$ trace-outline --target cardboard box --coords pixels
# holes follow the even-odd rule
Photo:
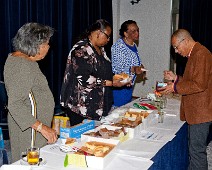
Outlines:
[[[107,142],[111,143],[112,140],[115,140],[114,144],[115,143],[117,142],[115,141],[122,142],[123,142],[127,140],[128,138],[129,140],[129,135],[128,131],[127,134],[120,135],[117,137],[113,137],[109,139],[107,139],[99,137],[95,137],[87,135],[85,135],[86,133],[95,132],[99,131],[100,129],[107,128],[108,130],[112,130],[121,129],[121,127],[119,127],[108,125],[103,125],[99,126],[96,128],[92,130],[90,130],[86,132],[81,135],[81,140],[90,141],[88,140],[99,141],[104,141],[105,143],[109,143]]]
[[[140,131],[145,129],[146,123],[146,119],[145,119],[141,122],[143,123],[138,124],[137,126],[132,128],[133,127],[125,127],[127,133],[128,131],[129,134],[129,138],[135,138],[136,135],[139,134]],[[119,118],[115,123],[117,123],[121,121],[122,119],[123,118]],[[119,126],[114,124],[114,127],[121,127]],[[128,118],[131,120],[134,120],[132,119]]]
[[[100,157],[90,156],[86,156],[87,164],[88,167],[90,168],[103,169],[111,162],[114,157],[113,153],[113,149],[112,151],[108,153],[105,157]]]
[[[53,118],[52,125],[52,129],[56,130],[57,134],[60,135],[60,127],[66,128],[66,127],[70,126],[69,117],[59,116],[54,116]]]
[[[95,128],[95,124],[94,120],[84,120],[83,123],[80,124],[72,127],[68,127],[66,128],[60,127],[60,137],[61,139],[65,139],[69,137],[72,138],[80,138],[82,133],[86,132],[87,131]]]
[[[140,131],[144,130],[146,120],[143,120],[143,122],[139,124],[139,125],[134,128],[126,128],[126,129],[129,134],[129,138],[135,138],[139,133],[140,135]]]
[[[97,169],[103,169],[111,162],[114,157],[114,153],[113,152],[114,148],[108,153],[104,157],[100,157],[85,155],[81,155],[68,153],[65,158],[64,163],[65,168],[67,165],[71,163],[71,164],[76,166],[92,168]],[[107,142],[107,144],[111,144],[116,146],[119,142],[118,140],[114,140],[108,139]],[[89,142],[93,140],[88,139],[88,141],[82,141],[81,146],[82,146],[86,143],[84,142]],[[105,143],[105,141],[101,138],[97,141],[100,142]]]

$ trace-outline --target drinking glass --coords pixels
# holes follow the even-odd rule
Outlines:
[[[36,165],[39,161],[40,153],[40,149],[38,148],[35,147],[31,148],[27,148],[26,151],[22,152],[21,155],[21,163],[24,165],[27,163],[31,165]]]
[[[160,110],[158,110],[158,123],[163,123],[164,119],[164,112]]]
[[[39,161],[40,149],[35,147],[31,148],[27,148],[26,152],[27,154],[27,162],[31,165],[36,165]]]

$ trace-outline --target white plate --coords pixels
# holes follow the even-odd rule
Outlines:
[[[37,165],[39,164],[33,165],[28,164],[27,159],[27,157],[25,157],[21,159],[20,162],[21,165],[26,165],[34,167],[36,167],[42,166],[46,164],[48,162],[44,159],[42,159],[42,160],[39,165],[39,166]]]

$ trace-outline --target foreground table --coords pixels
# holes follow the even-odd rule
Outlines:
[[[150,170],[187,170],[188,168],[188,147],[187,128],[187,123],[185,123],[180,129],[177,133],[174,139],[166,144],[162,149],[160,149],[158,153],[151,159],[154,163],[149,169]]]
[[[153,170],[170,170],[187,169],[188,165],[188,161],[187,134],[187,123],[179,121],[179,102],[169,100],[167,105],[166,114],[164,118],[164,123],[158,123],[157,118],[153,116],[158,114],[152,114],[153,118],[148,122],[146,129],[147,131],[154,132],[149,138],[143,139],[139,135],[134,138],[120,144],[113,153],[113,158],[111,162],[103,170],[144,170],[148,169]],[[96,170],[89,168],[75,167],[71,165],[65,168],[63,165],[64,159],[66,154],[60,151],[59,147],[60,145],[59,140],[58,143],[41,148],[41,156],[47,163],[38,167],[32,167],[33,169],[42,170],[47,170],[51,169],[64,170],[70,169],[79,170]],[[132,107],[132,106],[135,101],[124,107]],[[20,164],[19,161],[13,164]]]

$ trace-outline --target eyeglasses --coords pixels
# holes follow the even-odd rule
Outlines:
[[[99,31],[101,32],[106,36],[109,41],[110,38],[111,37],[102,30]]]
[[[177,50],[178,50],[178,48],[181,43],[182,42],[186,39],[182,39],[178,44],[177,46],[173,46],[174,49]]]

